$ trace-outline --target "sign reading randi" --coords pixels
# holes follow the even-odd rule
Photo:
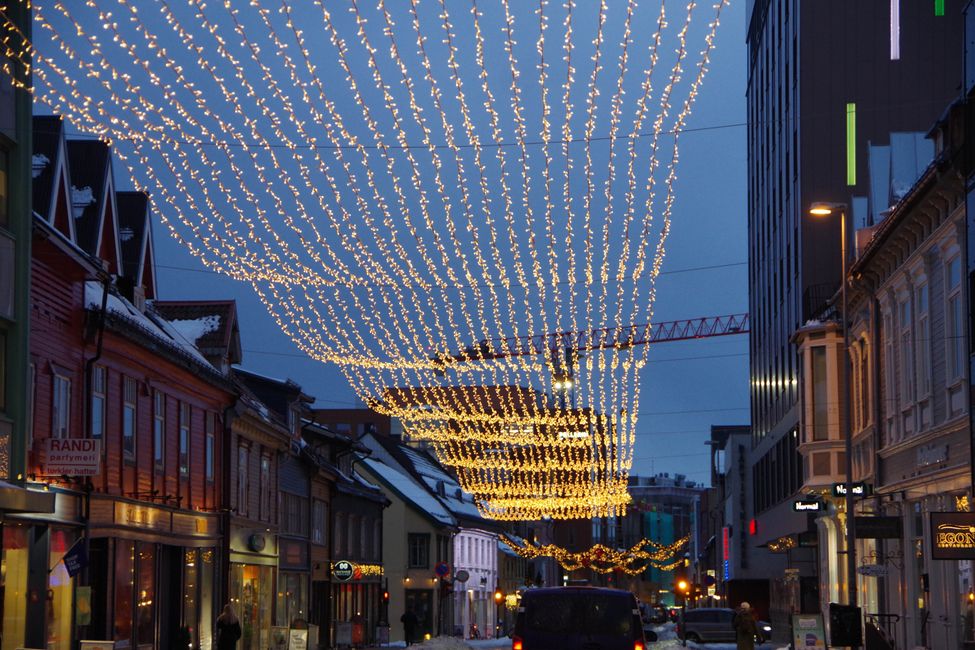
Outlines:
[[[50,438],[41,440],[42,461],[43,473],[47,475],[94,476],[100,474],[101,464],[101,440],[95,439],[65,438],[67,439]]]
[[[959,512],[931,512],[930,517],[932,554],[933,559],[943,560],[966,559],[975,559],[975,513]]]

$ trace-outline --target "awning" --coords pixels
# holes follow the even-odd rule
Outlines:
[[[0,512],[15,513],[28,513],[51,514],[55,513],[55,492],[36,490],[18,486],[4,481],[0,481]]]

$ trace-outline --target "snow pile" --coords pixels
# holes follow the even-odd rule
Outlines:
[[[188,341],[195,342],[207,334],[217,330],[220,326],[220,317],[217,315],[211,315],[202,318],[190,320],[173,320],[169,321],[170,325],[175,329]]]
[[[96,202],[95,201],[92,188],[88,186],[79,189],[72,185],[71,190],[73,213],[74,218],[78,219],[82,217],[86,207]]]
[[[49,158],[42,154],[34,154],[32,157],[32,178],[36,178],[42,174],[44,169],[50,162]]]

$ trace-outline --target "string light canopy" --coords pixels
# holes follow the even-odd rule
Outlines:
[[[671,225],[680,138],[707,70],[724,0],[709,4],[628,0],[624,3],[487,0],[271,1],[206,3],[202,0],[84,0],[34,0],[32,41],[2,11],[5,78],[33,93],[36,104],[67,118],[77,131],[108,141],[136,187],[149,194],[165,229],[208,268],[250,285],[285,334],[309,357],[337,365],[369,408],[404,420],[406,433],[429,440],[475,496],[484,515],[503,519],[610,516],[623,513],[647,347],[617,342],[584,354],[558,346],[541,355],[512,355],[504,342],[526,336],[653,323],[654,291]]]
[[[554,544],[538,545],[525,540],[518,542],[502,534],[501,539],[520,556],[529,559],[541,557],[553,557],[567,572],[586,568],[599,573],[621,572],[630,575],[637,575],[652,567],[664,571],[670,571],[682,565],[684,560],[676,557],[687,545],[690,538],[686,536],[668,545],[661,545],[649,539],[644,539],[629,549],[614,549],[598,543],[586,551],[572,552]]]

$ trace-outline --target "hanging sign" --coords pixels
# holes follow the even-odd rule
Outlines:
[[[823,508],[823,504],[819,500],[813,499],[801,499],[794,501],[793,508],[795,512],[820,512]]]
[[[866,483],[860,482],[850,483],[852,495],[858,497],[866,496],[870,494],[870,488]],[[834,483],[832,487],[833,495],[837,497],[845,497],[847,493],[847,483]]]
[[[931,512],[930,517],[930,527],[932,554],[932,558],[939,560],[975,559],[975,513],[955,512]]]
[[[86,551],[84,539],[79,539],[62,558],[62,560],[68,573],[72,578],[78,575],[82,569],[88,566],[88,556]]]

